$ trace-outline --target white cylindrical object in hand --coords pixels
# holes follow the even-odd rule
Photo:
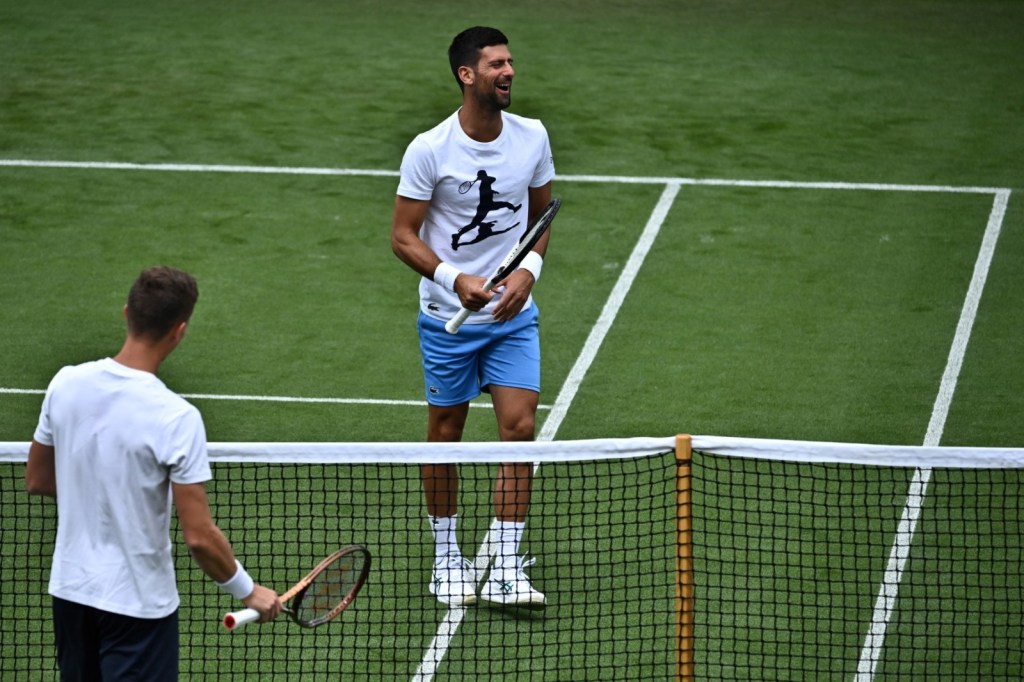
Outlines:
[[[224,626],[229,630],[235,630],[249,623],[257,621],[261,615],[255,609],[247,608],[239,611],[226,614],[223,620]]]

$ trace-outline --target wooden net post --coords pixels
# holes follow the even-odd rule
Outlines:
[[[676,673],[676,682],[694,682],[694,579],[691,492],[692,441],[689,434],[679,434],[676,439],[677,486],[677,568],[676,595],[678,620],[677,637],[678,643]]]

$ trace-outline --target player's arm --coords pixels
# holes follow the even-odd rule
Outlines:
[[[501,298],[495,307],[493,315],[496,320],[503,321],[512,319],[521,311],[527,300],[536,281],[532,273],[527,269],[521,266],[502,281],[497,283],[495,288],[503,287]],[[552,191],[551,182],[536,188],[529,188],[529,220],[531,224],[551,201]],[[541,259],[545,255],[552,230],[548,229],[541,237],[532,249]]]
[[[172,483],[174,503],[185,543],[198,566],[211,578],[223,586],[240,577],[238,572],[245,572],[236,561],[230,543],[213,520],[203,483],[187,484]],[[249,595],[237,595],[247,607],[254,609],[261,614],[260,622],[272,619],[280,613],[282,605],[275,591],[254,583]]]
[[[550,181],[546,184],[536,188],[529,188],[529,219],[531,224],[538,216],[548,205],[552,199],[552,186]],[[546,255],[551,230],[549,229],[542,236],[532,250],[536,252],[542,257]]]
[[[435,281],[435,274],[442,261],[436,254],[419,236],[420,229],[426,217],[430,201],[413,199],[398,195],[396,198],[391,231],[391,247],[397,257],[422,276]],[[454,279],[453,286],[463,305],[473,310],[478,310],[490,301],[491,294],[482,290],[485,278],[474,274],[463,272]]]
[[[32,439],[29,451],[25,475],[26,490],[29,494],[56,497],[55,450],[53,446],[44,445]]]

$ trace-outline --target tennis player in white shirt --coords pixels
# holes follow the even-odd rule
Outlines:
[[[511,250],[528,225],[551,201],[554,165],[547,132],[540,121],[508,113],[515,71],[505,35],[490,27],[472,27],[456,35],[448,51],[450,68],[462,91],[461,107],[432,129],[413,139],[402,160],[391,233],[392,251],[421,276],[418,325],[428,408],[428,442],[461,441],[470,401],[485,391],[490,392],[501,441],[533,440],[540,387],[539,315],[531,293],[540,274],[551,231],[540,239],[518,269],[488,293],[484,281]],[[500,464],[494,487],[495,560],[478,598],[503,606],[544,608],[547,597],[532,585],[524,569],[533,562],[518,554],[531,498],[533,464],[511,462]],[[422,467],[428,521],[435,540],[435,558],[429,589],[443,603],[460,606],[476,603],[477,580],[483,577],[463,555],[457,542],[458,470],[453,463]],[[456,336],[446,333],[443,325],[464,306],[473,311]]]
[[[230,594],[260,612],[263,622],[277,616],[283,607],[275,591],[255,583],[235,557],[231,546],[211,516],[203,483],[211,478],[204,424],[197,409],[166,387],[156,375],[160,365],[182,340],[199,294],[195,279],[180,270],[160,266],[143,271],[131,287],[126,307],[127,335],[121,351],[114,357],[62,368],[49,384],[28,457],[26,484],[28,493],[56,497],[58,522],[50,581],[58,662],[64,682],[134,679],[170,682],[178,678],[178,597],[169,532],[173,502],[188,550],[200,568]]]

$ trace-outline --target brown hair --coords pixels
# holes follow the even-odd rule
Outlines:
[[[177,323],[190,320],[198,295],[198,287],[195,279],[187,273],[170,267],[158,266],[143,270],[130,289],[127,305],[127,321],[129,332],[135,335],[157,340],[163,338]]]

